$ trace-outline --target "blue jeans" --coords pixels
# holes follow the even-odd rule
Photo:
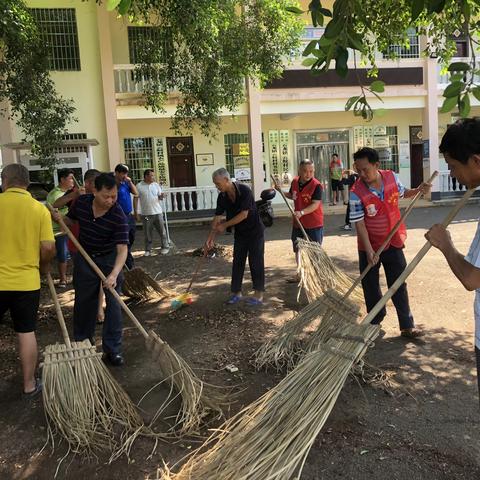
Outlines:
[[[321,245],[323,241],[323,226],[320,227],[307,229],[305,227],[305,231],[311,241],[319,243]],[[293,249],[295,253],[297,250],[297,238],[304,238],[303,234],[300,228],[295,228],[295,226],[292,230],[291,238],[293,245]]]
[[[69,258],[69,251],[67,245],[67,235],[59,235],[55,237],[56,255],[57,261],[60,263],[66,263]]]
[[[73,283],[75,292],[74,313],[73,321],[74,325],[74,341],[81,341],[87,339],[93,339],[95,332],[97,318],[99,289],[101,280],[88,264],[81,254],[76,254],[74,260]],[[122,337],[122,311],[119,303],[108,290],[104,288],[106,301],[105,319],[103,324],[102,341],[102,348],[105,353],[117,354],[121,353]],[[106,277],[112,272],[116,257],[116,250],[108,254],[93,258],[93,260]],[[121,272],[117,279],[116,291],[120,290],[124,278]]]

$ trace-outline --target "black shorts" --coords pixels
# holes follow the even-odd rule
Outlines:
[[[331,179],[331,187],[332,191],[343,191],[344,187],[342,181],[342,180]]]
[[[9,309],[15,332],[20,333],[27,333],[35,331],[40,297],[40,290],[35,290],[31,291],[0,291],[0,319]]]

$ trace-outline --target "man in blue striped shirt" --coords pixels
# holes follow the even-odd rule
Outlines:
[[[72,206],[65,218],[66,223],[70,225],[77,220],[79,224],[79,242],[106,276],[105,286],[114,288],[119,291],[123,280],[122,269],[126,261],[129,241],[128,234],[129,228],[127,219],[117,200],[117,188],[114,176],[104,172],[95,179],[94,193],[80,196]],[[74,262],[73,282],[75,291],[74,316],[74,340],[79,341],[94,338],[98,306],[98,277],[81,254],[76,254]],[[103,360],[115,366],[124,364],[121,350],[122,336],[122,321],[121,306],[106,287],[105,291],[106,305],[105,318],[102,335]]]

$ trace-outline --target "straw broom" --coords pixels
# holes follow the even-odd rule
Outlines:
[[[198,377],[183,359],[164,341],[153,331],[147,332],[113,287],[109,287],[109,291],[120,304],[122,308],[134,325],[145,338],[147,349],[151,351],[153,358],[157,363],[160,375],[171,383],[181,397],[182,403],[180,411],[177,416],[174,428],[179,428],[179,434],[196,433],[203,419],[211,413],[215,412],[219,416],[223,416],[223,408],[227,407],[230,403],[225,393],[225,389],[203,382]],[[60,216],[58,222],[81,254],[104,283],[106,279],[104,274],[90,257],[66,225],[64,221]]]
[[[305,356],[295,369],[283,379],[280,383],[223,425],[190,457],[176,475],[166,467],[161,471],[160,480],[284,480],[292,478],[300,478],[307,456],[314,441],[330,414],[352,368],[363,356],[371,343],[378,335],[380,327],[369,323],[405,281],[432,246],[427,242],[384,296],[359,325],[339,324],[338,334],[332,336],[327,342],[318,344],[318,348]],[[467,191],[463,197],[447,216],[442,225],[446,227],[476,190],[472,189]]]
[[[283,191],[279,189],[281,195],[291,214],[301,231],[304,239],[297,239],[298,253],[299,251],[297,271],[300,275],[299,291],[304,287],[307,294],[308,301],[310,302],[318,298],[327,290],[334,288],[338,290],[345,291],[352,285],[352,279],[338,268],[328,256],[324,250],[318,242],[312,242],[309,238],[300,220],[295,214],[293,209]],[[361,299],[360,291],[356,292],[359,299]],[[272,180],[276,186],[275,178],[271,175]]]
[[[101,354],[97,353],[95,348],[88,339],[81,342],[70,342],[65,322],[50,273],[46,276],[65,344],[48,345],[45,350],[42,376],[43,384],[43,400],[48,426],[48,437],[54,447],[54,434],[59,434],[68,442],[69,451],[91,455],[97,450],[114,450],[119,448],[118,435],[123,438],[132,432],[144,430],[144,424],[130,398],[115,380],[100,359]]]
[[[136,267],[130,270],[126,269],[124,273],[124,281],[122,287],[123,294],[128,297],[145,301],[158,296],[160,300],[174,296],[175,294],[172,290],[163,287],[146,272],[141,267]]]
[[[358,296],[354,297],[354,303],[349,299],[350,295],[355,294],[361,282],[373,266],[369,264],[355,281],[346,290],[345,294],[341,295],[335,290],[331,289],[318,296],[320,285],[328,283],[328,279],[323,282],[309,281],[307,275],[306,282],[312,286],[312,290],[305,288],[307,295],[312,303],[292,319],[284,324],[277,335],[258,350],[255,355],[255,365],[258,370],[273,364],[278,370],[286,366],[291,369],[300,353],[298,337],[306,327],[316,320],[318,321],[318,327],[308,343],[313,344],[319,340],[325,340],[330,330],[335,327],[336,318],[340,315],[354,322],[359,313]],[[400,226],[405,220],[422,194],[418,192],[413,198],[376,253],[377,258],[388,245]],[[315,243],[299,240],[301,246],[299,251],[304,252],[311,248],[315,248]],[[439,173],[435,170],[427,183],[431,184]],[[306,273],[308,269],[301,270]],[[307,351],[312,347],[308,346]]]

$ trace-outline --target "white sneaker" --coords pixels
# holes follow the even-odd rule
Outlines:
[[[149,251],[145,251],[144,254],[145,257],[151,256],[151,252]]]
[[[164,255],[169,253],[169,248],[162,248],[161,250],[161,254],[165,254]]]
[[[346,224],[345,226],[344,224],[343,230],[347,231],[351,231],[352,229],[352,227],[350,225]]]

